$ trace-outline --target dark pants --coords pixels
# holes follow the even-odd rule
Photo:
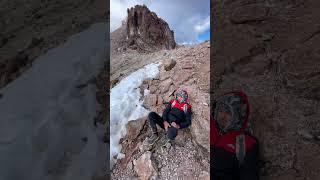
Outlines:
[[[164,128],[164,121],[161,116],[154,112],[150,112],[148,116],[149,122],[153,132],[156,133],[157,133],[157,125],[156,127],[157,123],[163,130]],[[177,131],[179,130],[173,127],[168,127],[167,135],[170,140],[174,140],[177,135]]]

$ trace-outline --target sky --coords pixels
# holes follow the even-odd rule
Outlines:
[[[145,4],[149,9],[157,14],[161,18],[167,22],[169,26],[174,32],[175,39],[178,44],[193,44],[202,42],[210,39],[210,1],[208,0],[145,0],[111,0],[110,3],[110,26],[111,32],[120,27],[121,21],[125,19],[127,15],[127,8],[133,7],[133,6],[138,4],[140,5]]]

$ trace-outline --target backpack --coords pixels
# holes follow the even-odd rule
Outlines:
[[[249,102],[247,96],[244,92],[240,91],[235,91],[233,92],[227,93],[216,99],[213,103],[212,109],[212,113],[210,119],[210,142],[211,148],[223,153],[221,154],[230,154],[233,156],[235,156],[240,167],[244,162],[246,155],[253,147],[258,145],[257,139],[249,132],[248,125],[249,121],[250,109]],[[231,114],[231,119],[228,124],[223,127],[219,124],[218,115],[219,109],[223,109],[227,111]]]

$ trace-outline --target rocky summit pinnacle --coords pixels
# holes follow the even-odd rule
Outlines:
[[[165,21],[158,17],[155,13],[150,11],[145,5],[141,6],[137,5],[127,10],[128,16],[126,25],[128,45],[134,48],[146,49],[145,46],[150,46],[151,49],[171,49],[175,48],[176,44],[174,38],[174,31],[170,30],[169,26]]]
[[[169,27],[168,23],[162,19],[158,17],[155,13],[150,11],[145,5],[137,5],[127,9],[127,17],[120,28],[116,30],[112,33],[112,39],[116,41],[113,45],[118,46],[112,48],[117,51],[128,48],[141,52],[152,52],[164,49],[173,49],[176,47],[176,43],[174,39],[174,33]]]

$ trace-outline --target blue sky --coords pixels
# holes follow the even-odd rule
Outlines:
[[[113,31],[121,25],[121,21],[125,19],[127,15],[127,8],[133,7],[134,5],[141,4],[139,5],[145,4],[151,11],[155,12],[158,16],[166,21],[174,32],[175,36],[175,39],[178,44],[192,44],[201,42],[210,39],[210,0],[110,0],[110,24],[111,32]]]
[[[203,32],[204,33],[199,34],[197,38],[198,40],[198,41],[202,42],[206,40],[210,40],[210,29],[207,30]]]

